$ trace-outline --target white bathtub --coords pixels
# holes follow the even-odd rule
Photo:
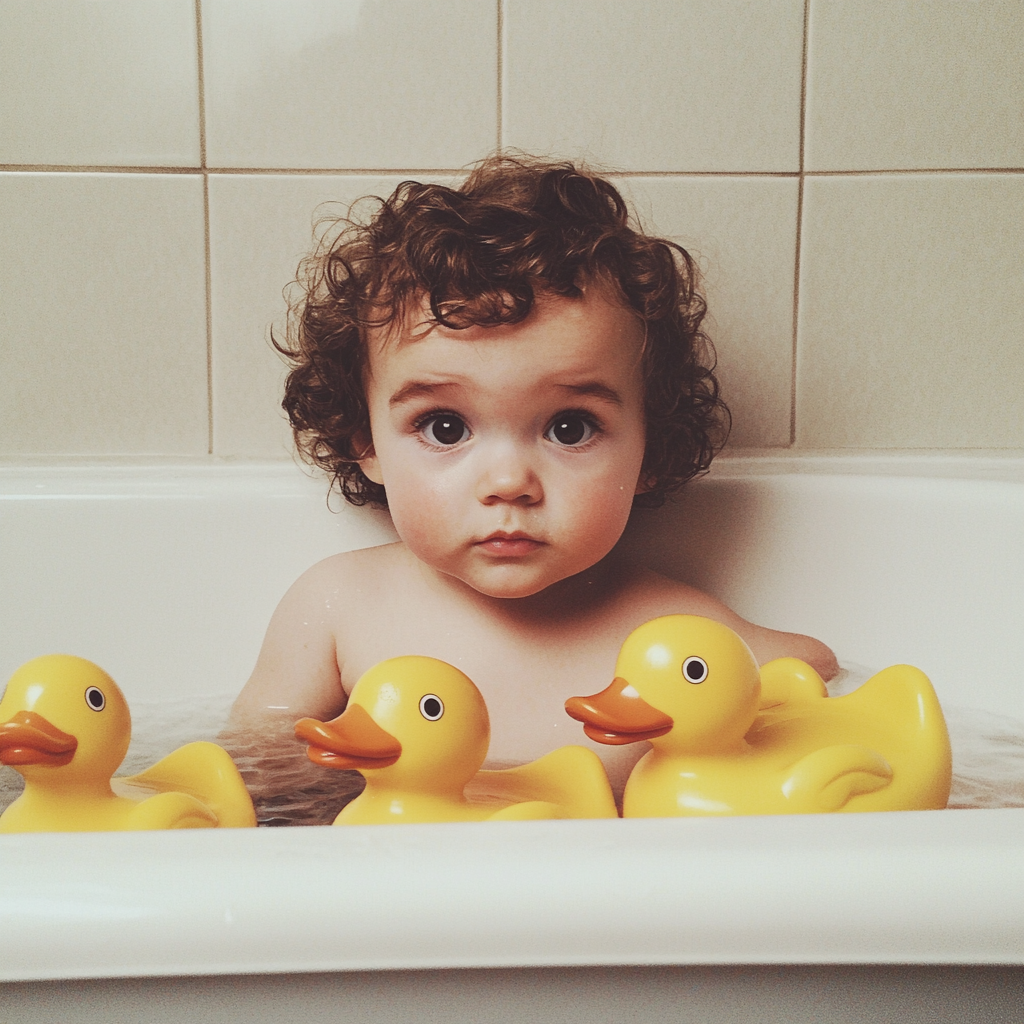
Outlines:
[[[330,1019],[545,1019],[629,1019],[629,1008],[651,1020],[877,1020],[884,1010],[914,1022],[913,1009],[968,999],[956,1020],[1011,1020],[1024,995],[1024,958],[1024,808],[800,817],[614,821],[0,837],[0,981],[0,1019],[173,1020]],[[876,667],[910,661],[929,673],[942,701],[1024,719],[1024,459],[722,459],[673,506],[644,516],[629,538],[637,554],[718,594],[752,620],[820,636],[845,660]],[[196,696],[239,689],[251,669],[269,614],[297,573],[328,553],[390,539],[386,517],[350,508],[330,514],[322,486],[287,464],[7,465],[0,472],[0,676],[40,653],[62,651],[92,658],[118,680],[131,703],[169,692]]]

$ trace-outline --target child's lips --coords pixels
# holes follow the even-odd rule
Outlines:
[[[520,532],[508,533],[497,532],[478,542],[474,545],[492,555],[503,557],[520,557],[531,554],[544,546],[544,542]]]

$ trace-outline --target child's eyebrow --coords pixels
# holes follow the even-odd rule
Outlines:
[[[447,381],[434,383],[423,381],[411,381],[399,388],[389,399],[389,407],[393,408],[408,401],[425,396],[429,397],[458,385],[458,381]],[[593,397],[621,407],[624,403],[621,394],[610,386],[599,381],[589,381],[576,384],[557,384],[556,387],[574,396]]]
[[[617,406],[623,406],[623,399],[619,392],[609,386],[598,381],[592,381],[579,384],[563,384],[558,386],[571,394],[602,399]]]
[[[453,380],[439,383],[432,383],[420,381],[412,381],[399,388],[389,399],[389,407],[394,407],[412,399],[424,396],[431,396],[456,384]]]

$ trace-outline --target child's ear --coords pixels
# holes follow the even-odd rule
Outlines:
[[[651,477],[641,474],[639,478],[634,493],[634,497],[651,491],[657,485],[657,478]]]
[[[380,469],[379,461],[371,444],[368,450],[368,453],[358,460],[359,465],[364,475],[371,481],[382,486],[384,482]]]

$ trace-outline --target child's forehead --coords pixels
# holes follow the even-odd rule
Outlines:
[[[559,339],[596,339],[610,334],[628,345],[644,338],[644,326],[635,312],[626,306],[612,286],[600,281],[595,281],[583,288],[581,297],[565,297],[538,287],[535,291],[533,307],[526,319],[514,324],[490,326],[471,325],[465,328],[451,328],[437,323],[430,308],[429,296],[423,293],[412,296],[391,322],[380,328],[371,328],[367,333],[367,344],[371,363],[386,361],[389,354],[431,337],[466,343],[495,342],[520,336],[526,330],[549,335],[554,343]]]

